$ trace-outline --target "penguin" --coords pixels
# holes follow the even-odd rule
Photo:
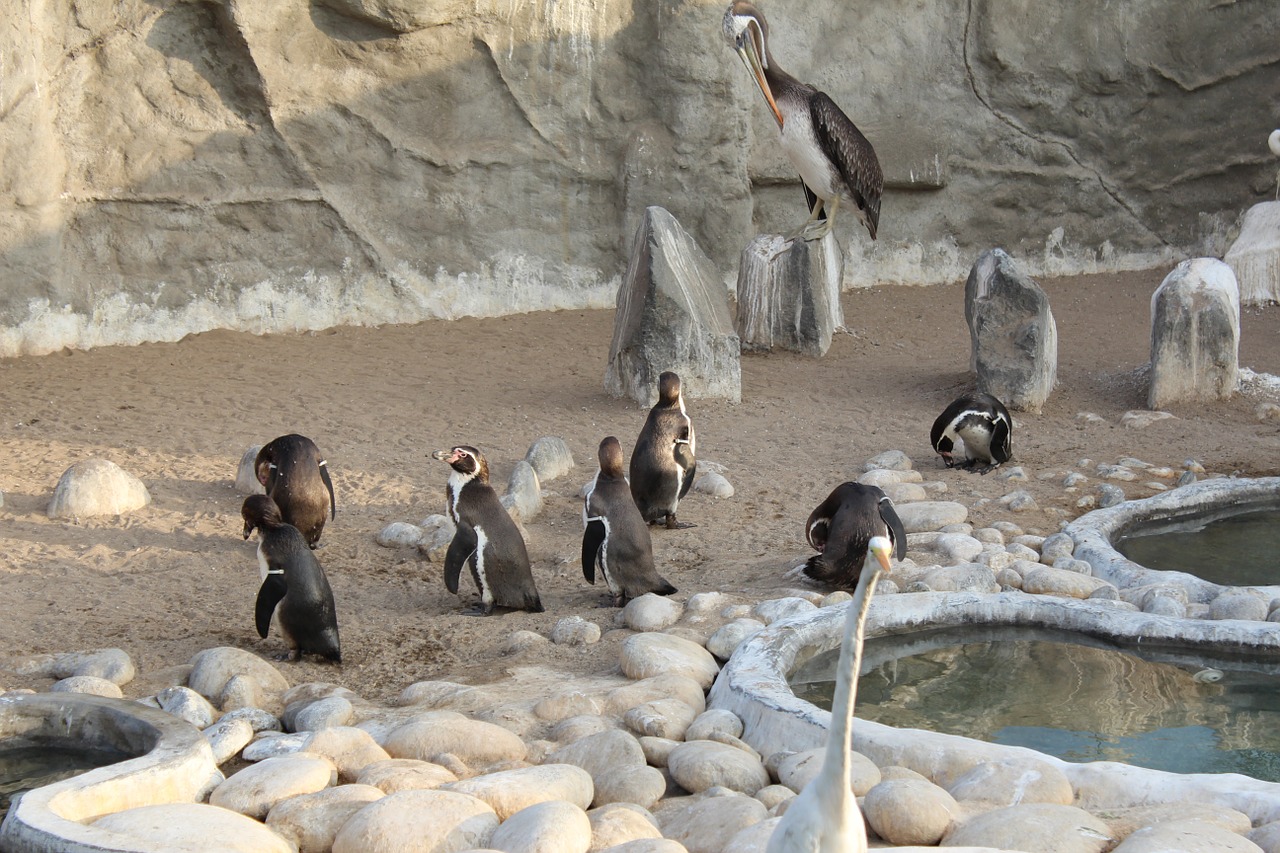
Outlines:
[[[1004,404],[990,394],[975,392],[956,398],[936,419],[931,430],[931,444],[949,469],[957,466],[952,454],[956,438],[963,440],[967,460],[959,466],[971,470],[980,462],[985,464],[975,470],[984,475],[1012,458],[1011,446],[1012,420]]]
[[[599,470],[584,496],[583,513],[582,567],[585,580],[594,585],[597,565],[611,593],[614,606],[621,607],[634,598],[651,592],[668,596],[678,591],[655,570],[650,532],[634,501],[624,472],[622,449],[617,437],[609,436],[601,441],[598,451]]]
[[[311,548],[316,548],[325,524],[326,504],[332,518],[336,517],[336,500],[326,461],[313,441],[301,435],[291,434],[278,437],[262,447],[255,458],[255,472],[267,493],[277,505],[284,520],[302,532]]]
[[[809,559],[802,572],[812,580],[834,588],[853,590],[857,585],[867,554],[869,541],[875,536],[886,537],[892,546],[894,555],[899,561],[906,557],[906,533],[889,497],[878,487],[852,482],[845,482],[834,489],[830,494],[809,516],[805,530],[807,540],[819,553]]]
[[[682,398],[680,376],[668,370],[659,376],[659,398],[650,411],[634,447],[630,463],[630,487],[633,498],[645,521],[652,525],[663,521],[668,529],[689,528],[695,524],[677,522],[678,502],[688,493],[696,472],[696,435]]]
[[[273,614],[277,616],[280,631],[290,651],[276,659],[298,661],[306,653],[314,653],[336,663],[342,663],[334,597],[325,573],[302,534],[296,527],[284,521],[278,506],[268,495],[252,495],[242,505],[245,540],[257,529],[260,535],[258,554],[262,583],[256,599],[255,618],[258,634],[264,639],[268,636]]]
[[[531,571],[530,562],[522,535],[489,483],[489,468],[483,455],[473,446],[456,446],[448,450],[435,451],[431,456],[452,466],[447,486],[447,512],[456,524],[456,533],[446,553],[445,581],[448,591],[457,595],[462,567],[467,563],[481,595],[481,603],[476,613],[489,616],[496,607],[537,612],[544,611]]]

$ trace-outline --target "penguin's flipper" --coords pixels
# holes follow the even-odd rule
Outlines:
[[[447,591],[457,595],[462,568],[475,552],[478,542],[474,529],[468,524],[460,524],[458,528],[446,554],[444,575]]]
[[[993,421],[990,443],[990,454],[997,464],[1007,463],[1011,458],[1011,450],[1010,441],[1011,433],[1009,421],[999,414]]]
[[[277,569],[271,569],[264,579],[257,596],[255,610],[256,627],[260,637],[265,639],[268,635],[272,616],[277,606],[287,593],[287,584],[285,580],[283,570]]]
[[[677,463],[683,471],[682,479],[678,495],[679,499],[683,499],[691,488],[696,472],[696,460],[690,443],[686,440],[677,440],[674,447],[674,455]]]
[[[879,500],[879,513],[882,520],[889,528],[890,538],[894,548],[894,556],[899,560],[905,559],[907,548],[907,536],[903,525],[890,499],[886,496]]]
[[[581,560],[584,578],[590,583],[594,585],[595,581],[595,564],[601,546],[607,538],[607,529],[602,518],[598,517],[588,519],[583,535]]]
[[[332,482],[328,471],[327,460],[321,459],[318,465],[321,478],[329,493],[331,505],[331,520],[336,519],[336,499]]]

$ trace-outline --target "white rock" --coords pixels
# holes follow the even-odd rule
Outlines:
[[[547,762],[555,764],[571,764],[584,770],[595,780],[614,768],[638,768],[646,765],[645,753],[635,736],[619,729],[608,729],[582,738],[557,749],[547,756]]]
[[[719,671],[719,666],[712,655],[703,647],[687,640],[665,634],[653,633],[642,633],[628,638],[623,644],[620,656],[620,663],[623,673],[633,679],[642,679],[664,674],[681,674],[693,679],[704,691],[710,687]]]
[[[470,767],[482,767],[498,762],[524,759],[527,749],[522,739],[505,728],[489,723],[471,719],[452,711],[430,711],[419,715],[390,732],[381,746],[394,758],[411,758],[430,761],[433,757],[444,753],[453,754]]]
[[[81,518],[97,516],[125,514],[151,504],[151,495],[141,480],[125,471],[110,460],[91,458],[73,464],[61,476],[46,510],[48,518]]]
[[[766,626],[763,622],[753,619],[735,619],[719,628],[709,637],[706,648],[720,661],[727,661],[741,643]]]
[[[1164,411],[1131,410],[1124,413],[1120,419],[1124,427],[1138,429],[1147,428],[1152,424],[1163,420],[1175,418],[1172,414]]]
[[[877,835],[896,846],[936,846],[961,810],[956,801],[947,791],[927,780],[907,779],[889,779],[881,782],[868,791],[862,803],[862,809],[867,822]]]
[[[668,769],[673,777],[684,789],[693,793],[700,793],[712,787],[723,787],[749,795],[753,794],[770,783],[769,775],[763,764],[757,757],[737,748],[713,741],[693,740],[677,746],[668,757]]]
[[[275,732],[268,731],[262,733],[242,750],[242,757],[245,761],[258,762],[271,758],[294,754],[300,751],[303,743],[307,737],[306,733],[292,734],[282,734]]]
[[[128,839],[132,849],[162,851],[179,849],[188,850],[209,849],[210,839],[217,839],[219,853],[297,853],[294,845],[276,832],[257,821],[238,813],[210,805],[195,803],[174,803],[138,807],[108,814],[92,822],[95,828]]]
[[[661,835],[656,819],[645,809],[622,803],[611,803],[586,812],[591,826],[592,841],[591,848],[596,851],[604,850],[631,841],[642,839],[659,839]]]
[[[428,853],[432,851],[453,851],[485,847],[500,823],[492,808],[482,801],[463,793],[435,790],[411,790],[390,794],[366,806],[349,819],[338,832],[332,848],[333,853]]]
[[[33,656],[9,668],[19,675],[42,675],[49,678],[60,679],[76,676],[88,676],[104,679],[122,686],[132,681],[136,673],[133,662],[127,653],[117,648],[107,648],[97,650]]]
[[[635,767],[619,766],[605,772],[599,777],[595,787],[594,805],[600,806],[612,803],[626,803],[638,805],[647,809],[653,807],[666,792],[668,785],[667,777],[657,768],[647,766]]]
[[[266,825],[298,847],[298,853],[326,853],[330,850],[339,831],[346,822],[364,807],[384,797],[384,792],[369,785],[348,784],[291,798],[279,803],[271,809],[266,819]]]
[[[1105,581],[1083,574],[1054,567],[1040,565],[1026,573],[1023,577],[1022,591],[1034,594],[1056,595],[1080,599],[1090,598],[1098,589],[1110,585]]]
[[[273,665],[254,654],[237,648],[220,647],[202,651],[196,654],[191,661],[193,668],[188,678],[188,686],[210,700],[220,697],[224,688],[234,676],[249,678],[267,695],[279,694],[288,689],[289,683]]]
[[[221,765],[239,754],[252,740],[254,736],[253,726],[246,718],[233,718],[220,720],[202,731],[210,744],[216,764]]]
[[[332,763],[320,757],[300,754],[270,758],[245,768],[228,778],[216,787],[210,795],[208,803],[262,820],[275,804],[291,797],[318,791],[336,784],[337,772]]]
[[[241,495],[265,494],[265,488],[257,476],[254,464],[258,453],[261,449],[261,445],[252,445],[244,452],[238,464],[234,484],[236,492]]]
[[[627,727],[637,734],[676,740],[683,740],[685,734],[698,712],[684,702],[677,699],[658,699],[638,705],[624,713],[623,720]]]
[[[792,596],[783,598],[764,600],[755,605],[753,612],[764,624],[769,624],[798,615],[812,613],[818,608],[813,603],[802,598]]]
[[[119,699],[123,697],[123,693],[120,687],[113,682],[92,676],[70,676],[54,683],[50,688],[50,692],[58,692],[73,693]]]
[[[901,503],[928,500],[930,492],[924,485],[917,483],[889,483],[881,487],[885,493],[895,505]]]
[[[1069,805],[1074,801],[1074,791],[1065,774],[1055,766],[1033,758],[1017,759],[1011,758],[977,764],[957,778],[947,789],[957,801],[974,801],[1001,806],[1034,803]]]
[[[681,843],[691,853],[719,853],[723,850],[726,840],[732,838],[736,833],[765,819],[768,813],[758,800],[744,795],[699,796],[684,807],[665,809],[657,814],[664,837]]]
[[[737,739],[742,736],[744,728],[743,722],[734,712],[724,709],[710,709],[699,715],[690,726],[686,733],[686,740],[709,739],[718,734],[725,734]]]
[[[212,724],[217,714],[211,703],[197,692],[186,687],[169,687],[159,692],[156,697],[161,708],[171,714],[193,724],[203,730]]]
[[[551,641],[557,645],[579,646],[590,645],[600,641],[601,633],[599,625],[576,615],[560,618],[553,627],[551,634]]]
[[[825,747],[798,752],[786,757],[778,764],[777,775],[779,783],[785,785],[798,793],[820,772],[825,754]],[[851,787],[856,796],[863,796],[873,787],[881,781],[881,774],[876,764],[864,755],[855,751],[851,751],[850,782]]]
[[[1171,850],[1180,853],[1264,853],[1263,848],[1243,836],[1204,820],[1172,820],[1162,825],[1137,830],[1112,849],[1112,853],[1164,853]]]
[[[934,540],[933,550],[944,556],[948,564],[966,563],[974,561],[983,551],[983,542],[974,536],[957,533],[943,533]]]
[[[306,752],[328,759],[337,769],[339,781],[354,782],[367,767],[390,759],[389,755],[366,730],[347,726],[330,726],[308,732],[301,747]]]
[[[1228,619],[1238,619],[1264,621],[1268,618],[1269,600],[1252,589],[1231,589],[1217,596],[1210,604],[1210,618],[1217,620]]]
[[[381,529],[375,537],[377,544],[386,548],[409,547],[415,547],[426,541],[426,534],[424,530],[416,525],[404,522],[392,522]]]
[[[430,790],[458,780],[457,776],[446,768],[434,763],[412,759],[388,759],[367,764],[355,779],[358,784],[373,786],[388,794],[411,790]]]
[[[547,436],[538,439],[530,446],[525,455],[525,460],[533,469],[540,483],[549,482],[569,472],[575,464],[571,451],[565,441],[559,437]]]
[[[516,464],[510,476],[506,493],[501,499],[501,503],[517,521],[527,521],[533,518],[541,511],[543,504],[542,490],[537,473],[527,461],[520,460]]]
[[[987,811],[957,824],[943,839],[943,847],[987,847],[1069,853],[1100,853],[1113,848],[1109,827],[1104,822],[1080,808],[1066,805],[1032,803]]]
[[[862,468],[863,472],[868,472],[878,469],[884,469],[898,471],[912,470],[913,466],[910,458],[900,450],[889,450],[876,455],[864,462]]]
[[[585,812],[574,804],[561,801],[550,801],[529,806],[505,820],[493,834],[488,844],[494,849],[508,853],[587,853],[591,843],[591,824]]]
[[[630,629],[643,632],[660,631],[673,625],[679,620],[683,612],[682,606],[669,598],[651,593],[647,593],[628,602],[621,612],[623,624]]]
[[[884,487],[889,484],[902,483],[920,483],[924,480],[922,474],[915,470],[903,470],[876,469],[865,472],[856,478],[856,482],[866,485]]]
[[[594,794],[591,776],[582,768],[567,764],[546,764],[537,766],[496,772],[461,780],[442,786],[442,790],[464,793],[488,803],[502,821],[511,815],[534,804],[555,800],[562,800],[573,804],[585,811],[591,804]]]
[[[950,501],[923,501],[895,507],[907,534],[937,530],[949,524],[964,522],[968,516],[968,509],[962,504]]]
[[[610,714],[620,714],[645,702],[668,698],[679,701],[693,710],[695,716],[706,710],[705,691],[697,681],[686,675],[668,672],[621,686],[609,692],[606,697],[606,712]]]
[[[715,472],[709,471],[695,478],[692,490],[700,494],[704,494],[718,498],[728,498],[733,496],[735,492],[734,488],[724,476]]]
[[[354,709],[351,701],[343,696],[334,695],[307,702],[292,715],[292,719],[288,721],[294,731],[312,731],[337,726],[344,726],[353,719]]]

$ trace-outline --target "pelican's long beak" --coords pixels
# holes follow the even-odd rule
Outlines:
[[[892,542],[886,537],[880,536],[876,536],[871,538],[868,544],[868,554],[873,555],[878,562],[883,572],[888,574],[891,570],[891,557],[893,549]]]
[[[784,125],[784,120],[775,100],[764,74],[764,68],[755,42],[759,33],[758,26],[754,22],[741,34],[746,38],[740,38],[736,44],[735,49],[747,68],[767,102],[780,128]]]

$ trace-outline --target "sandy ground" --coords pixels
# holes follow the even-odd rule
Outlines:
[[[214,331],[177,342],[0,361],[0,601],[0,688],[47,686],[50,682],[3,669],[32,654],[119,647],[131,654],[141,674],[125,694],[139,697],[181,674],[181,667],[200,649],[228,644],[269,656],[284,649],[277,636],[260,641],[252,623],[258,576],[254,542],[243,541],[234,473],[244,449],[290,431],[311,436],[330,460],[339,505],[318,552],[336,594],[345,663],[281,664],[292,682],[335,681],[373,700],[386,700],[419,679],[487,682],[520,667],[539,665],[574,674],[613,670],[621,640],[604,588],[585,584],[577,557],[581,536],[579,488],[593,476],[599,439],[617,434],[628,455],[646,412],[602,390],[614,312],[586,311],[269,336]],[[1170,467],[1195,457],[1211,472],[1280,475],[1280,424],[1259,421],[1254,408],[1267,397],[1244,393],[1225,403],[1173,407],[1174,418],[1137,430],[1121,425],[1122,413],[1144,407],[1150,296],[1165,271],[1045,280],[1059,331],[1059,385],[1041,415],[1017,414],[1014,455],[1032,479],[1024,484],[942,468],[928,444],[929,425],[948,402],[971,386],[962,286],[875,288],[845,295],[848,328],[822,360],[781,353],[742,357],[742,403],[690,400],[701,458],[722,464],[737,493],[726,500],[691,494],[680,510],[693,529],[653,532],[659,570],[679,588],[678,598],[718,589],[745,601],[785,594],[784,571],[809,553],[801,527],[812,508],[875,453],[901,448],[927,478],[946,483],[949,498],[971,505],[1025,486],[1041,509],[1016,516],[994,502],[974,507],[969,519],[979,525],[1009,517],[1033,532],[1048,533],[1079,513],[1060,479],[1083,458],[1112,463],[1127,455]],[[468,579],[459,597],[445,591],[440,565],[373,541],[382,526],[443,511],[446,466],[427,457],[430,451],[466,442],[486,453],[499,488],[533,441],[546,434],[564,438],[578,463],[572,473],[548,484],[545,510],[526,526],[534,572],[547,613],[471,617],[461,612],[475,597]],[[120,518],[49,520],[44,511],[59,476],[77,460],[107,457],[146,482],[154,500],[149,507]],[[1280,375],[1280,307],[1244,311],[1239,363],[1256,371]],[[607,633],[598,645],[503,654],[510,632],[527,628],[547,635],[557,620],[573,613],[599,623]],[[1140,484],[1123,484],[1131,498],[1152,493]],[[1086,423],[1080,412],[1095,412],[1105,423]]]

